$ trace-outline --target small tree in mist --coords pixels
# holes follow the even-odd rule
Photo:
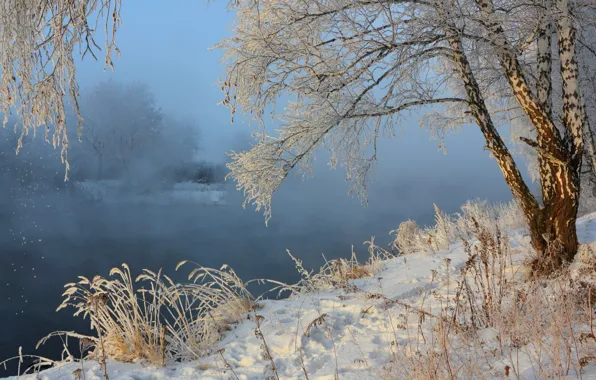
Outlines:
[[[126,174],[133,162],[144,156],[158,145],[162,137],[162,123],[163,115],[147,86],[136,83],[126,85],[111,81],[98,84],[89,94],[83,96],[81,104],[81,112],[84,118],[85,133],[82,135],[81,150],[80,154],[90,156],[95,162],[97,171],[94,176],[96,179],[119,178]],[[77,159],[80,164],[85,165],[85,160]],[[74,149],[79,144],[74,143]],[[76,148],[73,153],[77,152]]]
[[[112,81],[97,84],[89,93],[82,96],[81,113],[84,118],[84,130],[81,141],[73,143],[71,147],[73,166],[73,176],[78,179],[124,179],[133,181],[158,182],[171,179],[169,173],[192,163],[197,164],[194,157],[198,150],[199,138],[199,127],[193,123],[181,121],[163,114],[156,102],[153,95],[147,86],[139,83],[125,84]]]

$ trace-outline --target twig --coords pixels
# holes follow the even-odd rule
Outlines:
[[[223,349],[218,350],[217,352],[221,357],[225,365],[225,367],[231,371],[235,378],[235,379],[239,380],[239,378],[235,372],[232,367],[228,362],[223,355],[223,352],[226,350],[222,348]]]
[[[309,380],[309,377],[307,371],[305,367],[304,356],[304,351],[302,347],[300,349],[300,353],[301,367],[304,374],[306,380]]]
[[[519,137],[519,139],[542,154],[553,162],[562,166],[564,166],[568,165],[568,162],[566,162],[556,157],[538,144],[537,142],[532,140],[525,137]]]
[[[260,322],[264,317],[255,313],[255,322],[256,326],[255,331],[255,336],[262,341],[263,345],[262,347],[264,352],[264,358],[270,362],[270,368],[273,374],[273,377],[277,380],[279,380],[279,378],[275,364],[268,345],[267,344],[264,336],[261,329]]]

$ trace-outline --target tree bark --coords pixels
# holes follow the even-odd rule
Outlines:
[[[526,213],[534,247],[539,253],[541,261],[550,268],[555,269],[567,261],[571,261],[577,252],[578,244],[576,230],[576,222],[579,196],[579,178],[583,148],[583,127],[586,119],[582,101],[579,93],[577,65],[575,61],[575,32],[569,15],[568,0],[555,0],[558,11],[557,28],[563,85],[563,102],[565,138],[562,138],[551,116],[548,95],[550,83],[539,83],[536,96],[531,92],[514,50],[507,40],[504,30],[496,18],[492,0],[475,0],[486,25],[489,37],[493,42],[503,70],[518,103],[535,127],[537,134],[537,142],[524,140],[538,151],[540,158],[540,171],[543,196],[543,206],[535,213]],[[546,36],[542,36],[538,46],[544,60],[548,54],[546,50]],[[544,80],[549,74],[547,65],[539,60],[539,74]],[[547,32],[548,25],[542,19],[541,24],[543,34]]]
[[[536,88],[537,102],[544,110],[548,116],[552,118],[552,39],[553,25],[549,10],[552,5],[552,0],[543,0],[543,9],[540,16],[540,23],[536,35],[537,61],[537,79]],[[543,151],[537,151],[540,178],[552,178],[554,169]],[[554,188],[551,184],[546,181],[541,181],[542,200],[547,205],[556,195]],[[539,144],[543,142],[541,138],[542,134],[537,134]]]
[[[510,153],[495,127],[473,72],[462,45],[461,41],[453,29],[450,33],[449,44],[454,53],[454,63],[462,79],[470,105],[471,113],[482,132],[487,143],[487,149],[492,152],[505,179],[511,190],[515,200],[520,204],[529,227],[532,244],[537,251],[542,252],[546,251],[547,245],[544,235],[545,224],[540,206],[525,182]]]
[[[588,168],[588,180],[591,184],[592,195],[596,197],[596,138],[594,134],[589,125],[589,120],[585,126],[584,130],[585,156],[585,163]]]

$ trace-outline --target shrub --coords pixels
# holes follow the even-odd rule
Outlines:
[[[66,285],[65,298],[58,309],[73,307],[77,316],[89,317],[92,329],[97,330],[98,338],[94,340],[96,348],[92,354],[95,358],[112,359],[124,362],[145,361],[164,366],[168,361],[196,358],[206,353],[221,336],[231,323],[239,321],[253,306],[253,298],[233,270],[225,266],[218,270],[206,268],[199,265],[188,275],[192,283],[183,285],[175,283],[160,271],[156,273],[145,269],[137,278],[133,280],[129,267],[124,263],[121,268],[113,268],[110,273],[111,278],[96,276],[91,280],[80,276],[80,281]],[[182,261],[177,269],[186,263]]]
[[[394,232],[396,236],[392,245],[393,248],[404,254],[408,254],[413,253],[417,251],[419,247],[418,242],[420,235],[420,231],[418,226],[415,221],[411,220],[406,221],[401,223],[398,228]]]
[[[419,228],[415,221],[409,220],[401,223],[397,229],[389,232],[396,235],[391,246],[403,254],[408,254],[416,252],[435,252],[449,249],[451,245],[464,239],[470,239],[482,229],[494,232],[496,227],[507,231],[525,227],[525,220],[521,211],[515,202],[491,204],[485,201],[476,200],[466,202],[461,208],[461,213],[450,215],[443,212],[435,204],[435,226]]]
[[[373,276],[383,269],[383,262],[388,259],[394,257],[393,254],[379,247],[374,244],[374,237],[369,241],[365,242],[368,246],[368,252],[369,256],[367,262],[360,262],[357,257],[353,249],[350,259],[340,258],[331,260],[327,260],[323,255],[325,262],[318,272],[309,271],[302,265],[302,261],[296,257],[288,250],[287,251],[301,277],[297,284],[290,285],[270,280],[257,280],[267,282],[276,285],[271,291],[284,292],[288,292],[292,295],[305,294],[333,288],[353,289],[348,281],[356,279]]]

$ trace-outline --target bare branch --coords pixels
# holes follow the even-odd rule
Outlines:
[[[520,140],[536,150],[541,153],[547,158],[558,165],[564,166],[568,165],[568,162],[565,162],[556,157],[551,154],[545,149],[538,144],[538,142],[522,136],[523,137],[519,137]]]
[[[50,141],[48,129],[53,128],[51,143],[56,147],[61,146],[61,156],[68,173],[68,136],[67,132],[65,103],[68,97],[78,116],[78,129],[80,134],[83,122],[79,108],[79,95],[75,75],[76,71],[73,54],[76,46],[82,47],[82,57],[88,53],[96,57],[95,50],[101,50],[93,38],[97,23],[90,25],[88,19],[92,18],[105,19],[106,33],[106,60],[111,62],[110,55],[113,50],[117,50],[115,43],[115,33],[120,23],[119,14],[122,0],[55,0],[49,1],[29,0],[3,2],[0,6],[0,68],[2,66],[0,100],[0,112],[4,113],[4,127],[12,110],[22,121],[22,136],[27,135],[31,128],[35,134],[36,127],[45,126],[47,140]],[[22,145],[22,141],[18,142],[17,152]]]

